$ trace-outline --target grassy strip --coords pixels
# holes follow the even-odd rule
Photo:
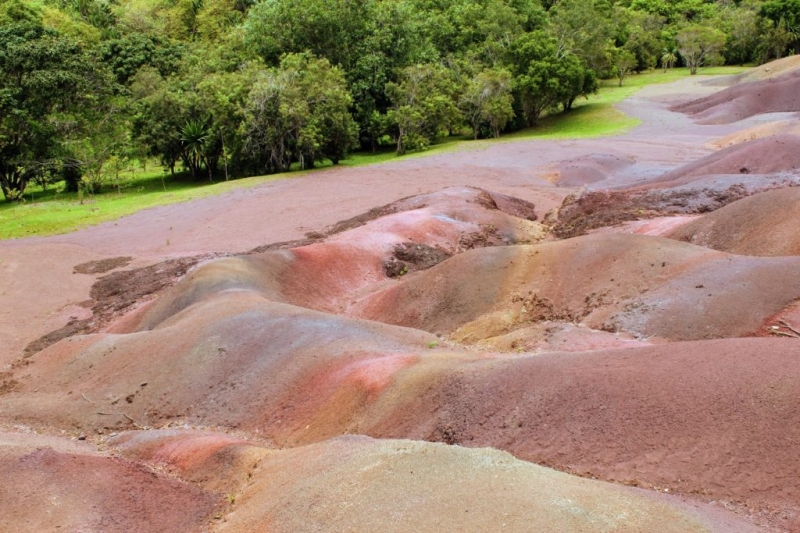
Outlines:
[[[119,218],[147,208],[192,200],[222,193],[234,189],[252,187],[271,181],[300,176],[306,172],[297,172],[239,179],[211,184],[164,176],[159,172],[140,172],[132,177],[121,191],[112,190],[80,200],[76,194],[58,193],[54,190],[44,191],[32,186],[25,192],[26,202],[13,204],[0,203],[0,239],[5,239],[66,233],[84,227]],[[496,140],[473,141],[467,136],[449,138],[432,146],[429,150],[398,157],[390,147],[376,153],[356,153],[340,163],[344,166],[365,166],[393,160],[427,156],[454,150],[483,148],[492,143],[528,139],[576,139],[619,134],[636,126],[639,122],[614,108],[615,104],[634,94],[642,87],[653,84],[673,82],[688,76],[687,69],[673,69],[665,73],[660,71],[629,76],[621,87],[614,81],[603,82],[598,94],[577,103],[571,113],[543,117],[538,126],[510,134]],[[729,75],[748,70],[731,66],[701,70],[700,75]],[[162,177],[167,190],[163,190]]]
[[[188,201],[219,194],[235,189],[251,187],[272,181],[298,176],[305,173],[297,173],[246,178],[226,182],[200,183],[188,180],[166,178],[166,193],[162,187],[161,172],[144,174],[133,180],[119,192],[115,190],[84,197],[82,202],[75,193],[57,193],[51,190],[44,192],[31,187],[31,193],[26,191],[24,203],[4,203],[0,205],[0,239],[4,239],[62,234],[84,227],[118,219],[147,208]]]

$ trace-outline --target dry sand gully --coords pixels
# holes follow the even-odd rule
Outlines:
[[[520,141],[355,169],[339,168],[183,204],[148,210],[125,219],[61,236],[0,243],[0,478],[0,531],[200,532],[321,531],[800,531],[800,199],[799,74],[787,60],[738,79],[690,80],[646,89],[619,107],[644,123],[624,136],[580,141]]]

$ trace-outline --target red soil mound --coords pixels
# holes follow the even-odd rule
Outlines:
[[[625,190],[584,190],[568,196],[559,208],[549,213],[547,219],[550,223],[552,235],[560,239],[567,239],[603,229],[614,232],[660,235],[664,223],[669,224],[675,221],[663,220],[678,215],[693,215],[709,212],[747,196],[768,190],[800,185],[800,174],[771,176],[738,174],[719,176],[702,176],[698,178],[686,178],[675,187],[675,182],[659,183],[658,177],[647,185]],[[660,223],[654,220],[652,231],[629,231],[625,229],[648,224],[648,219],[662,219]]]
[[[183,420],[209,425],[253,427],[266,419],[281,421],[282,401],[292,384],[306,374],[309,365],[324,364],[341,372],[337,379],[318,385],[335,388],[345,382],[350,384],[354,394],[366,394],[377,386],[375,380],[359,371],[359,362],[382,357],[406,356],[410,349],[422,350],[436,338],[423,332],[337,317],[265,300],[261,295],[246,291],[225,291],[183,310],[151,331],[122,335],[94,335],[66,339],[30,358],[18,370],[14,390],[0,396],[0,415],[7,419],[104,433],[113,429],[152,426]],[[313,399],[321,390],[307,392]]]
[[[349,311],[354,316],[441,333],[450,333],[461,342],[472,342],[505,335],[533,324],[550,321],[579,322],[595,329],[627,332],[640,336],[676,340],[746,336],[758,332],[767,319],[800,296],[800,283],[796,274],[800,266],[800,259],[790,258],[761,259],[732,256],[665,239],[633,235],[597,234],[568,240],[537,245],[481,249],[457,256],[429,270],[366,297]]]
[[[800,220],[800,188],[789,188],[766,192],[742,199],[680,227],[667,235],[668,237],[714,249],[742,255],[763,256],[777,256],[800,255],[800,232],[797,225]]]
[[[111,445],[116,452],[131,460],[145,463],[154,468],[167,470],[173,475],[219,494],[235,495],[249,481],[262,458],[271,451],[267,448],[221,433],[183,429],[164,429],[160,430],[136,431],[125,432],[108,440],[106,444]]]
[[[176,531],[195,532],[205,531],[214,514],[222,508],[222,499],[218,496],[126,460],[106,457],[95,452],[88,446],[80,446],[48,437],[0,433],[0,501],[2,505],[0,516],[0,530],[8,532],[79,531],[128,532],[139,531],[172,533]]]
[[[494,446],[508,451],[521,458],[587,476],[715,499],[721,498],[742,502],[756,510],[786,512],[782,526],[791,531],[800,527],[797,481],[800,475],[800,407],[795,400],[800,392],[800,341],[793,339],[734,339],[673,344],[617,351],[476,360],[456,367],[444,367],[442,363],[425,359],[413,373],[407,371],[357,427],[373,436],[437,440],[471,446]]]
[[[408,441],[377,441],[364,437],[345,437],[290,450],[270,450],[216,433],[185,430],[159,430],[125,433],[108,441],[116,452],[169,471],[183,479],[194,479],[205,488],[211,479],[238,479],[238,484],[225,490],[233,504],[216,531],[242,532],[271,531],[439,531],[453,528],[459,531],[488,531],[502,524],[512,531],[730,531],[756,531],[752,526],[723,511],[702,505],[688,505],[675,497],[588,480],[522,462],[505,453],[484,449],[471,449]]]
[[[800,72],[794,70],[782,76],[772,79],[739,84],[700,99],[672,107],[672,110],[688,114],[701,124],[722,124],[734,122],[759,114],[778,112],[800,112]]]
[[[706,145],[716,150],[724,148],[745,142],[781,134],[800,135],[800,121],[796,120],[786,120],[763,124],[735,132],[715,140]]]
[[[608,480],[744,502],[749,508],[795,512],[794,490],[800,463],[794,451],[800,440],[800,410],[794,400],[800,392],[799,341],[790,338],[713,341],[572,355],[556,354],[533,357],[466,356],[432,349],[436,343],[411,330],[349,320],[273,303],[245,304],[238,293],[224,295],[187,309],[171,322],[152,331],[120,336],[96,336],[65,340],[36,355],[20,373],[20,388],[0,397],[0,416],[11,421],[108,431],[112,428],[158,425],[171,422],[234,427],[268,436],[283,446],[314,442],[345,433],[364,433],[378,437],[405,437],[502,448],[521,458]],[[199,470],[201,479],[217,480],[210,487],[231,487],[210,474],[229,464],[241,479],[247,471],[245,461],[225,461],[223,450],[242,444],[213,438],[190,445],[163,443],[149,448],[151,456],[177,465],[178,471]],[[140,459],[148,454],[146,444],[140,444]]]
[[[530,220],[536,217],[532,205],[506,196],[466,187],[448,189],[439,192],[406,199],[384,207],[370,215],[337,224],[334,229],[341,231],[321,242],[286,250],[225,259],[201,266],[160,299],[137,323],[129,320],[125,329],[118,328],[114,331],[128,331],[135,326],[142,330],[151,328],[192,304],[225,290],[248,290],[257,292],[267,298],[328,312],[341,313],[361,294],[368,294],[387,283],[387,264],[392,263],[403,274],[432,266],[423,256],[417,262],[413,256],[414,244],[438,252],[439,260],[475,247],[536,242],[546,236],[543,226]]]
[[[457,447],[407,441],[376,441],[362,437],[346,437],[320,444],[279,452],[266,456],[251,483],[237,499],[236,507],[219,528],[219,532],[372,531],[400,532],[481,531],[567,531],[622,532],[647,531],[672,532],[752,530],[749,525],[709,508],[692,509],[673,499],[660,498],[653,494],[574,477],[516,460],[508,454],[489,449],[471,450]]]
[[[749,70],[745,74],[739,75],[740,81],[750,81],[768,79],[772,79],[800,69],[800,56],[794,55],[772,61]]]
[[[649,183],[661,186],[673,186],[691,182],[693,178],[718,174],[767,174],[786,171],[797,171],[800,167],[800,135],[781,134],[737,144],[713,153],[699,160],[682,166]],[[800,95],[800,85],[797,91]]]

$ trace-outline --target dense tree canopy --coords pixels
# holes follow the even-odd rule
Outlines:
[[[29,22],[15,22],[0,27],[0,186],[7,199],[15,199],[21,195],[29,181],[55,164],[60,153],[61,141],[69,134],[81,135],[81,119],[92,115],[86,112],[82,118],[80,110],[99,108],[108,88],[109,80],[104,77],[104,72],[77,44],[38,24]]]
[[[122,161],[155,157],[169,170],[207,179],[311,167],[325,159],[337,164],[351,150],[395,146],[398,152],[424,148],[440,137],[456,133],[481,137],[498,136],[511,129],[535,125],[542,115],[569,111],[578,98],[596,92],[598,78],[616,78],[621,85],[631,73],[657,68],[689,67],[692,71],[709,64],[758,62],[800,51],[800,0],[0,0],[0,184],[7,199],[19,198],[30,180],[66,179],[69,186],[96,190],[113,178]]]

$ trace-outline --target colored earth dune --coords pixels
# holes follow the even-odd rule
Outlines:
[[[693,79],[645,91],[620,105],[644,123],[625,136],[575,141],[521,141],[494,143],[476,152],[454,152],[367,167],[336,169],[151,211],[68,235],[0,243],[5,323],[0,356],[0,531],[183,531],[248,532],[345,531],[800,531],[800,120],[800,70],[781,67],[778,75],[753,74],[708,85]],[[9,274],[20,269],[57,276],[58,282],[14,284]]]

